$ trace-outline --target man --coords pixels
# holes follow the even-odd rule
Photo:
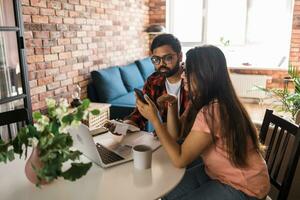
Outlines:
[[[183,85],[181,77],[183,70],[180,64],[182,60],[182,56],[181,47],[179,40],[171,34],[162,34],[155,37],[152,43],[150,48],[152,55],[151,60],[155,67],[156,71],[150,76],[148,78],[143,88],[143,93],[148,95],[156,104],[158,104],[157,100],[162,96],[169,96],[166,94],[172,95],[177,97],[178,101],[178,109],[180,114],[182,114],[188,104],[188,96],[187,92],[183,89]],[[138,109],[136,109],[127,117],[125,117],[125,123],[131,124],[136,126],[144,130],[146,125],[147,120],[139,113]],[[162,118],[163,122],[166,122],[167,116],[168,107],[168,103],[164,103],[159,105],[159,111]]]

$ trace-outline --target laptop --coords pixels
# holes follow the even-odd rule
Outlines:
[[[113,139],[113,137],[119,137],[117,136],[107,135],[110,137],[102,137],[96,144],[87,126],[83,124],[75,128],[68,129],[73,141],[73,145],[76,149],[80,150],[83,154],[93,162],[101,167],[106,168],[121,164],[133,160],[132,151],[132,146],[139,144],[145,144],[151,146],[152,149],[155,150],[160,146],[160,142],[151,135],[145,132],[135,133],[140,135],[139,136],[131,140],[124,141],[120,142]]]

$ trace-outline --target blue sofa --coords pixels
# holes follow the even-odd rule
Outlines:
[[[133,89],[136,88],[142,89],[144,83],[148,77],[153,73],[155,69],[149,57],[136,61],[125,66],[116,66],[98,70],[91,72],[91,81],[88,85],[88,96],[91,101],[94,102],[108,103],[111,104],[110,113],[110,119],[123,118],[131,113],[135,107],[135,98]]]

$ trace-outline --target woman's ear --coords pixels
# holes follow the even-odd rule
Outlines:
[[[182,62],[183,56],[182,52],[181,52],[178,54],[178,58],[179,62]]]

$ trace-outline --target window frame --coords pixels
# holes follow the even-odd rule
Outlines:
[[[207,1],[209,0],[203,0],[202,8],[204,13],[202,17],[202,41],[200,42],[181,42],[182,46],[187,47],[192,47],[198,45],[200,45],[206,43],[207,39],[206,34],[207,30],[207,22],[206,18],[207,14]],[[174,18],[174,11],[173,13],[174,7],[174,0],[166,0],[166,28],[170,33],[174,33],[174,24],[172,20],[169,20]]]
[[[28,74],[28,69],[27,65],[24,38],[24,31],[22,15],[21,8],[21,1],[15,0],[12,1],[12,2],[14,13],[15,26],[0,26],[0,32],[15,32],[18,50],[19,62],[20,67],[21,83],[23,93],[22,94],[18,94],[10,97],[0,98],[0,105],[2,104],[6,104],[14,101],[23,99],[23,103],[24,107],[27,111],[27,119],[23,119],[30,123],[32,123],[32,111],[31,98],[29,88],[29,82],[27,72]]]
[[[203,0],[203,4],[202,9],[203,9],[202,24],[202,41],[200,42],[181,42],[183,49],[191,48],[195,46],[203,45],[208,43],[207,38],[207,27],[208,19],[207,21],[208,11],[208,1],[210,0]],[[236,45],[234,44],[230,45],[231,49],[235,49],[251,47],[253,45],[258,45],[254,42],[249,41],[248,22],[249,24],[249,12],[251,1],[252,0],[246,0],[246,11],[245,15],[246,19],[244,29],[245,35],[243,36],[244,38],[244,44],[240,45]],[[254,66],[230,66],[230,68],[249,69],[257,69],[280,70],[287,70],[288,66],[288,64],[283,66],[282,65],[281,61],[285,62],[285,58],[289,60],[289,48],[287,54],[288,55],[283,55],[283,56],[278,64],[270,67],[269,66],[265,67],[253,65]],[[166,0],[166,28],[170,33],[174,33],[174,24],[172,20],[174,15],[174,4],[175,0]],[[292,33],[292,28],[293,12],[294,0],[291,0],[290,4],[291,8],[290,21],[291,19],[290,26],[290,36]],[[288,38],[289,47],[291,44],[291,38]],[[224,48],[222,45],[216,45],[219,46],[221,49]]]

